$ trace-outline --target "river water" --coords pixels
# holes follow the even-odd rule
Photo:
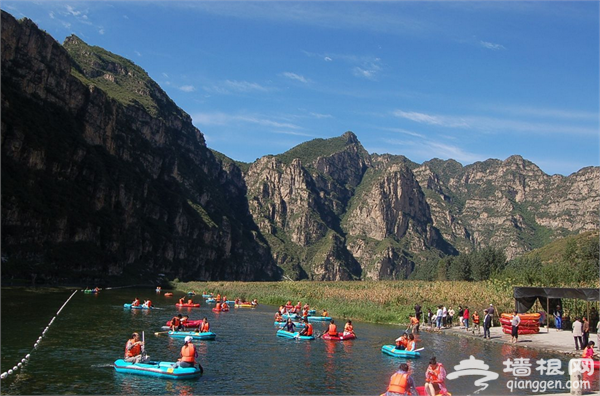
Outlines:
[[[233,308],[227,313],[215,314],[199,295],[195,297],[202,307],[177,309],[174,305],[178,297],[167,297],[152,290],[128,288],[105,290],[96,295],[78,292],[57,316],[57,312],[72,292],[37,289],[3,289],[1,297],[1,371],[5,373],[29,353],[31,357],[21,369],[1,382],[1,394],[84,394],[89,395],[176,394],[291,394],[378,395],[385,391],[390,377],[403,359],[387,356],[381,352],[381,345],[390,344],[402,333],[399,326],[370,324],[354,322],[357,339],[352,341],[335,342],[318,339],[314,341],[299,341],[277,337],[273,319],[275,307],[260,305],[257,309]],[[539,351],[460,337],[420,332],[418,346],[426,348],[419,359],[408,359],[417,385],[422,385],[428,360],[434,354],[451,374],[455,366],[472,355],[489,366],[489,370],[499,374],[499,378],[488,382],[489,387],[478,394],[485,395],[510,394],[507,384],[516,378],[511,372],[503,372],[506,359],[531,359],[531,374],[519,379],[542,382],[552,380],[568,381],[568,358]],[[192,320],[208,317],[212,331],[218,335],[215,341],[195,341],[205,373],[196,380],[170,380],[116,373],[111,365],[117,359],[122,357],[125,343],[133,331],[144,332],[147,352],[153,360],[176,361],[183,342],[163,334],[154,335],[176,313],[188,314]],[[473,383],[482,376],[465,376],[447,382],[448,389],[455,395],[472,394],[480,388]],[[535,362],[541,359],[560,359],[563,375],[541,375]],[[152,299],[158,310],[127,310],[122,306],[135,298]],[[33,345],[54,316],[55,320],[34,350]],[[513,394],[533,394],[532,389],[514,389]],[[321,333],[326,324],[316,323],[314,328]],[[340,327],[345,321],[334,317]],[[559,389],[546,392],[569,392]]]

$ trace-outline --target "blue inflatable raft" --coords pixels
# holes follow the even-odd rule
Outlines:
[[[206,303],[216,303],[216,299],[211,297],[206,299]]]
[[[205,298],[211,298],[214,296],[211,294],[202,294],[202,297]]]
[[[312,336],[299,335],[299,332],[295,332],[293,333],[286,331],[282,330],[278,330],[277,332],[277,336],[281,337],[292,338],[290,339],[309,340],[313,340],[316,338],[315,337],[311,335]]]
[[[181,331],[169,331],[168,334],[169,336],[177,338],[185,338],[186,336],[190,336],[194,339],[201,340],[213,340],[216,338],[216,334],[212,332],[201,332]]]
[[[383,345],[381,349],[383,353],[387,354],[391,356],[410,358],[413,358],[420,357],[420,352],[418,351],[409,351],[398,349],[393,345]],[[422,351],[423,348],[418,349]]]
[[[332,319],[331,317],[325,316],[308,316],[308,320],[309,322],[316,321],[331,321]]]
[[[274,325],[277,326],[282,327],[288,322],[284,321],[280,322],[274,321]],[[305,327],[304,323],[302,322],[294,322],[292,323],[296,326],[294,327]]]
[[[132,304],[125,303],[123,306],[126,309],[153,309],[153,307],[148,307],[143,305],[133,306],[132,305]]]
[[[116,371],[122,373],[152,376],[161,378],[180,379],[186,379],[199,377],[202,373],[201,369],[197,367],[184,368],[176,367],[176,363],[172,362],[167,362],[151,361],[143,363],[131,363],[121,359],[119,359],[114,362],[114,367]]]

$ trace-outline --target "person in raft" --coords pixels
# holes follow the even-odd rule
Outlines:
[[[404,332],[400,337],[395,340],[396,348],[400,350],[405,350],[408,342],[408,336],[406,332]]]
[[[328,317],[328,313],[326,309],[325,308],[322,312],[322,315],[320,316],[324,317]]]
[[[171,331],[179,331],[184,329],[184,327],[182,323],[182,314],[178,314],[178,315],[173,317],[171,320]]]
[[[335,324],[334,320],[332,319],[328,327],[328,334],[331,336],[338,336],[337,327]]]
[[[351,320],[348,320],[345,325],[344,327],[343,336],[354,335],[355,335],[353,328],[353,326]]]
[[[181,305],[185,304],[185,297],[181,297],[179,300],[179,304]]]
[[[416,343],[414,333],[413,335],[412,333],[408,335],[408,340],[405,347],[406,351],[414,351],[416,348]]]
[[[391,376],[390,381],[385,396],[412,395],[418,395],[413,379],[409,372],[409,367],[407,363],[401,363],[398,370]]]
[[[251,303],[253,306],[257,306],[258,304],[258,303],[257,299],[253,299]]]
[[[152,308],[153,306],[151,300],[145,300],[142,306],[146,308]]]
[[[196,332],[201,333],[210,331],[210,325],[207,319],[207,317],[204,317],[202,321],[198,327]]]
[[[295,331],[295,326],[291,318],[288,318],[286,323],[283,327],[282,329],[288,332],[294,333]]]
[[[127,342],[125,347],[125,351],[124,360],[127,362],[135,363],[139,363],[147,360],[142,355],[142,347],[145,343],[142,341],[140,341],[140,337],[138,333],[134,332],[131,337]]]
[[[131,306],[138,306],[140,305],[140,301],[136,296],[135,298],[131,304]]]
[[[445,384],[446,372],[442,364],[437,362],[435,357],[432,357],[429,362],[429,365],[426,372],[426,376],[425,391],[428,396],[434,396],[439,394],[444,395],[448,394]]]
[[[284,320],[279,311],[278,310],[275,314],[274,320],[277,322],[283,322]]]
[[[224,313],[225,312],[229,311],[229,305],[227,303],[223,302],[221,304],[221,309]]]
[[[300,335],[303,336],[312,336],[313,334],[313,325],[310,323],[309,323],[307,319],[304,319],[304,321],[305,327],[301,330]]]
[[[181,368],[186,368],[195,367],[196,363],[197,363],[196,358],[198,358],[198,353],[194,344],[193,343],[193,338],[190,336],[185,336],[185,344],[182,346],[180,354],[182,356],[178,359],[177,366]],[[204,372],[202,366],[198,363],[199,368],[201,373]]]

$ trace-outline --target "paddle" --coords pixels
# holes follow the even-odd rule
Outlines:
[[[154,335],[157,336],[161,334],[164,334],[169,332],[169,330],[165,331],[157,332],[155,332]]]
[[[423,347],[416,349],[413,351],[411,352],[417,352],[421,351],[425,349],[426,348]]]
[[[141,346],[142,354],[142,361],[146,361],[147,360],[147,356],[145,352],[145,333],[143,330],[142,335],[142,348]]]

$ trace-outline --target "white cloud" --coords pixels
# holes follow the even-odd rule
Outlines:
[[[230,80],[226,80],[219,83],[208,86],[203,86],[204,90],[210,93],[228,94],[235,93],[263,92],[269,92],[275,90],[272,88],[263,86],[257,83],[245,81]]]
[[[431,125],[437,125],[447,127],[469,127],[469,125],[464,119],[456,117],[448,117],[433,115],[429,115],[424,113],[412,112],[406,112],[401,110],[397,110],[392,113],[398,117],[408,119],[419,123],[423,123]]]
[[[99,29],[99,34],[102,35],[106,34],[105,33],[105,30],[102,28]]]
[[[179,90],[186,92],[191,92],[195,91],[195,90],[194,86],[190,85],[185,85],[180,87],[179,86]]]
[[[169,78],[169,76],[165,73],[163,71],[162,75],[167,78]]]
[[[72,6],[68,5],[67,4],[66,8],[69,14],[73,15],[74,16],[78,16],[82,13],[80,11],[76,11]]]
[[[325,56],[324,59],[325,61],[329,62],[333,60],[331,57],[327,56]]]
[[[506,49],[503,45],[491,43],[492,42],[480,41],[480,45],[484,47],[485,48],[493,50],[502,50]]]
[[[52,11],[49,13],[49,17],[52,19],[56,18],[55,17],[53,12]]]
[[[333,118],[333,116],[329,114],[323,114],[311,112],[309,114],[315,118],[320,119],[329,118]]]
[[[311,81],[303,76],[290,72],[284,72],[281,74],[285,77],[290,79],[299,81],[303,83],[308,83]]]
[[[271,128],[279,133],[282,133],[282,129],[284,130],[288,129],[294,131],[303,130],[300,126],[291,123],[278,121],[256,114],[230,114],[219,112],[213,113],[197,113],[192,116],[192,120],[200,126],[209,125],[238,125],[251,124]]]

